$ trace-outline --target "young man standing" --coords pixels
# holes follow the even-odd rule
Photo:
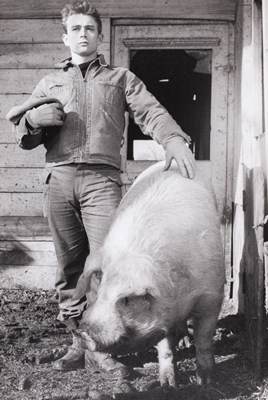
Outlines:
[[[174,157],[183,176],[191,178],[195,175],[195,164],[193,155],[185,144],[191,140],[181,129],[167,112],[147,90],[144,84],[128,69],[107,64],[102,55],[98,55],[97,50],[103,39],[101,22],[98,12],[88,1],[80,1],[70,5],[66,5],[62,11],[62,20],[64,29],[63,42],[70,49],[71,57],[61,63],[61,69],[44,77],[39,83],[26,103],[11,110],[8,117],[15,125],[19,144],[22,148],[31,149],[43,143],[46,148],[46,168],[47,172],[45,200],[45,208],[53,238],[58,262],[56,285],[59,298],[59,318],[71,331],[76,329],[86,304],[86,298],[75,302],[72,298],[78,279],[82,273],[89,251],[92,255],[99,248],[108,229],[113,215],[120,201],[120,147],[124,129],[124,113],[127,109],[144,133],[153,137],[158,143],[162,144],[166,152],[167,168]],[[56,370],[68,370],[76,368],[84,362],[84,353],[74,341],[67,354],[53,364]],[[119,365],[107,355],[98,357],[91,354],[89,358],[99,361],[104,369],[109,369]]]

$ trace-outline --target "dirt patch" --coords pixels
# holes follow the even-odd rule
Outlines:
[[[4,400],[71,400],[94,399],[156,400],[181,400],[268,399],[268,383],[265,379],[257,379],[253,369],[247,358],[242,338],[241,323],[237,316],[230,316],[220,320],[218,326],[215,337],[215,345],[216,367],[214,384],[204,388],[198,387],[195,383],[195,368],[194,345],[192,341],[184,343],[177,352],[177,373],[178,389],[173,391],[165,391],[159,388],[157,357],[156,351],[152,349],[147,352],[120,358],[123,363],[133,368],[133,373],[127,381],[120,377],[105,373],[93,368],[89,371],[83,369],[63,373],[55,371],[51,368],[53,361],[65,354],[70,343],[70,336],[65,327],[56,320],[57,310],[57,299],[54,291],[0,290],[1,311],[0,318],[0,398]]]

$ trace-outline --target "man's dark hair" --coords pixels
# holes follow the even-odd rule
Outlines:
[[[62,18],[62,23],[64,31],[67,32],[67,29],[66,22],[68,18],[69,17],[74,14],[78,14],[89,15],[93,17],[97,24],[98,29],[98,33],[101,34],[102,30],[102,24],[100,16],[94,5],[89,2],[90,1],[84,0],[86,1],[76,1],[72,3],[64,5],[66,6],[61,10]]]

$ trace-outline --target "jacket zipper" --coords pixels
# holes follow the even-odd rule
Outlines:
[[[82,73],[79,67],[80,66],[76,66],[77,70],[79,81],[81,97],[78,101],[80,106],[82,105],[83,109],[83,113],[82,120],[85,124],[85,130],[87,130],[87,113],[86,94],[86,87],[87,83],[86,79],[88,71],[87,69],[86,73],[84,78],[82,74]],[[83,150],[83,133],[81,129],[79,136],[80,140],[78,152],[79,152],[80,159],[82,160]]]

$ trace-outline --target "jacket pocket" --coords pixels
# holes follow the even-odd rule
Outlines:
[[[121,103],[124,97],[123,98],[123,93],[122,88],[117,85],[112,83],[113,82],[105,81],[99,81],[98,84],[98,92],[101,100],[105,102],[106,103],[113,105],[117,105]]]
[[[117,184],[120,188],[123,184],[121,178],[119,173],[118,172],[117,176],[114,176],[108,175],[108,177],[107,177],[109,181],[110,181]]]
[[[72,85],[60,84],[53,84],[55,85],[51,85],[49,89],[49,95],[56,98],[61,102],[63,106],[67,105],[74,97],[74,88]]]

